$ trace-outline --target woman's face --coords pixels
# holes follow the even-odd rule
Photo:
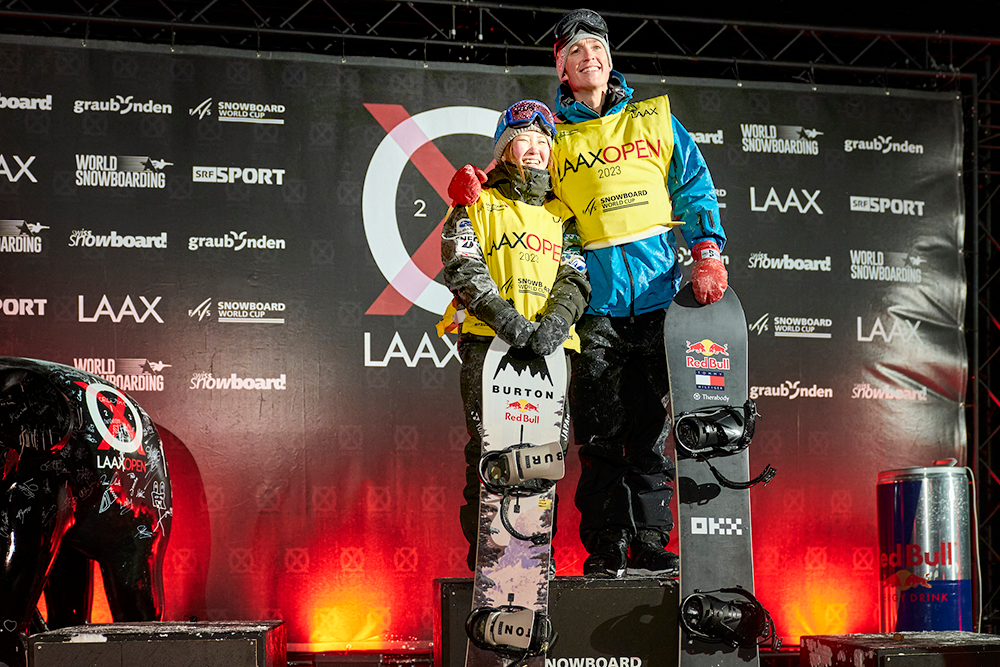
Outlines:
[[[546,169],[549,161],[550,147],[547,139],[542,133],[532,130],[518,134],[511,142],[511,153],[515,162],[523,167],[528,167],[538,169]]]

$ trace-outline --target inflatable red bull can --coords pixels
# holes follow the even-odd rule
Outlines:
[[[882,472],[878,474],[877,493],[881,595],[881,631],[973,631],[972,567],[969,520],[969,478],[964,468],[942,466],[925,468],[916,467]]]

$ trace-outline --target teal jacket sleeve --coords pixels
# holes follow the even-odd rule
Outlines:
[[[708,239],[714,240],[721,250],[725,246],[726,237],[720,218],[715,188],[709,169],[700,150],[687,131],[675,117],[671,115],[674,143],[673,151],[667,177],[667,188],[672,201],[673,217],[684,223],[680,228],[689,248],[699,242]]]

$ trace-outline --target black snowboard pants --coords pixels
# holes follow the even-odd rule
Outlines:
[[[670,484],[675,478],[675,464],[664,448],[670,433],[669,390],[663,334],[664,309],[630,318],[584,315],[575,328],[581,339],[581,353],[574,358],[570,396],[571,413],[582,466],[575,502],[581,513],[580,536],[586,549],[593,554],[602,531],[623,530],[632,538],[640,528],[661,532],[665,544],[673,524],[669,503],[673,493]]]
[[[458,349],[462,364],[460,375],[460,386],[469,440],[464,449],[466,465],[466,480],[463,492],[464,503],[460,508],[460,521],[464,535],[470,545],[467,560],[470,571],[475,569],[476,551],[478,542],[480,487],[478,467],[482,452],[482,377],[484,363],[492,338],[477,336],[464,336],[459,339]],[[556,531],[558,495],[553,507],[553,537]],[[569,445],[562,434],[561,443],[564,455]],[[569,419],[569,411],[565,411],[564,419]],[[562,428],[561,434],[567,433],[567,428]],[[567,354],[567,366],[569,363],[569,354]]]

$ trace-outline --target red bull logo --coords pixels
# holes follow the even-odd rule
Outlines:
[[[902,569],[883,580],[883,587],[886,591],[887,599],[893,603],[919,603],[942,602],[947,603],[955,601],[949,599],[949,591],[936,589],[927,578],[914,574],[908,570]],[[912,589],[931,589],[930,592],[914,590],[908,593],[904,592]],[[888,590],[893,590],[889,594]]]
[[[919,544],[897,545],[892,553],[881,552],[881,563],[883,576],[887,569],[900,568],[882,579],[883,589],[891,602],[949,602],[949,592],[940,590],[927,577],[916,574],[909,568],[916,570],[928,566],[943,568],[954,564],[952,543],[941,542],[936,551],[927,551]],[[903,592],[912,589],[934,589],[929,592],[916,590],[903,596]],[[933,578],[938,579],[946,576],[942,570],[935,570],[939,573]]]
[[[705,339],[694,343],[686,341],[687,349],[685,355],[697,354],[701,357],[686,356],[686,368],[718,370],[724,371],[730,370],[730,360],[726,358],[716,358],[718,354],[728,358],[728,344],[721,345],[709,339]]]
[[[531,424],[539,423],[540,418],[538,405],[522,399],[509,402],[506,407],[505,420]],[[516,411],[520,414],[512,414],[512,411]]]
[[[728,356],[728,344],[720,345],[709,339],[706,339],[693,343],[686,341],[687,349],[685,354],[691,354],[698,353],[708,357],[719,355]]]
[[[916,575],[905,569],[901,569],[888,577],[883,581],[883,585],[896,588],[900,591],[904,591],[915,587],[931,588],[931,585],[926,578]]]
[[[881,567],[913,567],[922,565],[931,566],[945,566],[954,564],[952,544],[957,552],[957,543],[947,542],[941,542],[937,551],[924,551],[922,545],[916,544],[896,545],[895,551],[891,553],[882,552],[880,559]]]

